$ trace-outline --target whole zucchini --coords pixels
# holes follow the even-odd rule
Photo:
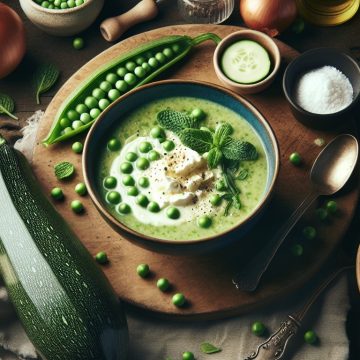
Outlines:
[[[128,338],[126,321],[121,304],[106,278],[93,259],[40,190],[25,158],[6,143],[0,135],[0,273],[3,278],[9,294],[19,317],[30,339],[43,359],[50,360],[123,360],[127,358],[127,350]]]
[[[180,35],[166,36],[144,44],[128,52],[123,54],[106,64],[89,77],[76,89],[69,96],[57,113],[52,127],[43,144],[47,146],[59,142],[64,141],[82,132],[88,130],[103,110],[119,97],[129,91],[153,80],[158,75],[177,63],[187,55],[193,47],[208,39],[218,43],[222,40],[216,35],[211,33],[205,33],[194,38]]]

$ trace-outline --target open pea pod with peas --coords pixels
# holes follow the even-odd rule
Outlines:
[[[47,146],[55,143],[64,141],[90,128],[102,111],[123,94],[152,80],[159,74],[178,62],[188,54],[193,47],[207,40],[211,40],[218,44],[221,39],[214,33],[205,33],[193,38],[188,36],[176,35],[164,37],[147,43],[114,59],[90,77],[74,91],[64,103],[57,114],[53,125],[46,139],[42,143]]]

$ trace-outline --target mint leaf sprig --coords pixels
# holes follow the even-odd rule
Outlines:
[[[0,94],[0,114],[5,114],[16,120],[18,120],[18,116],[17,118],[13,113],[15,106],[13,99],[9,96],[5,94],[1,93]]]
[[[176,133],[174,134],[179,134],[183,130],[190,128],[197,128],[198,125],[196,119],[185,113],[168,109],[161,111],[157,114],[157,120],[160,126],[167,130]]]

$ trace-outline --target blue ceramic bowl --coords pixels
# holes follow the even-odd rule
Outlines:
[[[279,154],[278,145],[274,134],[270,126],[258,110],[242,97],[221,87],[199,81],[168,80],[153,83],[141,87],[126,94],[113,103],[102,113],[89,132],[85,144],[83,158],[83,171],[86,185],[92,199],[100,213],[113,228],[127,239],[141,246],[151,250],[176,254],[192,254],[215,250],[240,240],[260,218],[273,190],[275,181],[277,177],[279,168]],[[216,236],[196,240],[176,241],[160,239],[144,235],[129,228],[116,219],[108,210],[97,186],[97,164],[99,153],[99,147],[107,138],[123,115],[136,109],[145,103],[160,99],[180,96],[194,97],[212,101],[231,109],[248,121],[262,141],[267,158],[268,170],[266,186],[263,196],[254,210],[246,218],[231,229]]]

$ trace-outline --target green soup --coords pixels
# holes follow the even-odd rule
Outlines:
[[[147,103],[121,119],[112,136],[121,142],[121,149],[102,149],[98,180],[98,185],[107,207],[113,216],[129,228],[142,234],[166,240],[193,240],[210,237],[232,228],[249,216],[263,198],[267,179],[267,160],[261,140],[246,120],[228,108],[207,100],[189,97],[173,97]],[[206,116],[199,126],[215,129],[218,124],[228,122],[233,128],[233,138],[250,142],[255,146],[259,155],[257,161],[242,161],[238,170],[236,184],[240,191],[241,208],[230,207],[228,214],[224,215],[228,203],[225,198],[218,203],[213,201],[214,195],[219,195],[222,199],[227,192],[218,187],[222,177],[221,168],[210,170],[202,156],[181,144],[178,136],[166,131],[166,139],[151,137],[151,131],[157,124],[157,114],[166,108],[189,113],[196,108],[204,109]],[[201,228],[198,220],[204,216],[211,219],[211,224]],[[171,141],[176,148],[167,147]],[[151,207],[155,201],[159,208]]]

